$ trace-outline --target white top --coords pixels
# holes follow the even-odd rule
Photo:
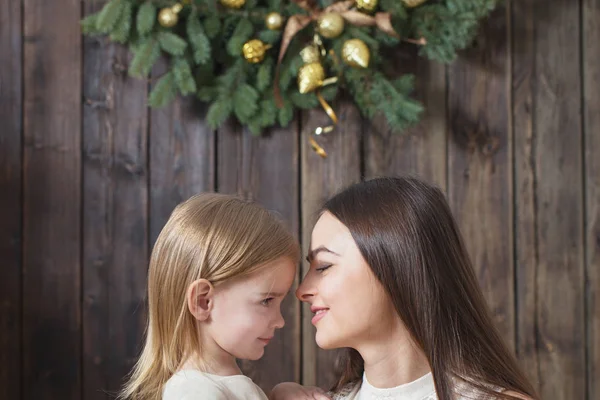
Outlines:
[[[333,396],[333,400],[438,400],[432,374],[429,373],[416,380],[396,387],[383,389],[372,386],[368,381],[365,374],[363,374],[362,384],[349,387]],[[482,398],[483,393],[463,383],[456,383],[455,390],[457,400]],[[494,388],[500,393],[502,390]]]
[[[224,376],[220,376],[201,372],[197,370],[183,370],[174,374],[167,382],[163,390],[162,400],[203,400],[207,399],[216,400],[268,400],[266,395],[251,379],[244,375]]]

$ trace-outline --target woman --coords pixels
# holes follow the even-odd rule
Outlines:
[[[440,190],[414,178],[380,178],[356,184],[339,193],[327,202],[313,231],[308,259],[311,268],[295,294],[300,300],[311,304],[312,322],[316,327],[316,343],[323,349],[347,348],[340,364],[339,378],[333,390],[335,399],[438,399],[443,400],[492,398],[515,399],[538,399],[534,389],[522,372],[494,326],[456,224],[443,194]]]

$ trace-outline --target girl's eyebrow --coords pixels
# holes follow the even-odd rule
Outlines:
[[[262,292],[261,291],[260,296],[265,297],[281,297],[285,296],[285,294],[277,292]]]
[[[319,252],[325,252],[338,256],[340,255],[327,248],[323,246],[320,246],[317,248],[309,251],[307,258],[306,258],[308,262],[311,262]]]

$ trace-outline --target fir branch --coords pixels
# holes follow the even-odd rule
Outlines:
[[[204,29],[206,33],[207,36],[211,39],[213,39],[217,37],[221,32],[221,22],[218,16],[210,16],[204,20]]]
[[[129,68],[129,75],[136,77],[142,77],[147,76],[160,55],[160,46],[157,40],[153,38],[148,38],[143,41],[135,53],[135,54]]]
[[[169,72],[161,77],[158,81],[155,86],[152,90],[149,97],[149,105],[152,107],[163,107],[170,103],[175,97],[177,92],[176,89],[174,74]]]
[[[163,31],[158,33],[157,37],[161,48],[166,52],[170,54],[175,56],[179,56],[183,55],[187,46],[187,42],[183,39],[177,35],[171,32],[167,31]]]
[[[196,13],[192,13],[188,18],[187,23],[187,31],[188,39],[193,50],[193,55],[194,61],[198,64],[205,64],[210,60],[211,48],[209,40],[205,33],[203,28]]]
[[[259,91],[262,92],[271,85],[273,77],[272,74],[272,62],[269,60],[265,60],[260,66],[256,78],[256,86]]]
[[[233,99],[233,109],[236,116],[241,123],[247,123],[257,110],[257,104],[259,97],[259,93],[251,86],[247,84],[243,84],[234,92]]]
[[[227,44],[227,48],[228,54],[235,57],[239,57],[242,51],[243,44],[251,37],[254,31],[254,27],[250,21],[246,19],[241,19],[238,23],[230,39]]]
[[[115,27],[122,13],[124,4],[123,0],[110,0],[102,9],[99,14],[98,19],[96,25],[99,31],[107,34],[111,32]]]
[[[130,36],[132,17],[133,5],[128,2],[124,2],[122,8],[121,14],[118,21],[110,35],[111,40],[118,42],[123,44],[127,42]]]
[[[288,100],[287,99],[284,103],[283,107],[279,109],[278,114],[278,121],[280,126],[283,127],[287,127],[293,118],[294,116],[294,108],[292,102]]]
[[[191,94],[197,91],[196,84],[192,74],[190,65],[185,58],[181,57],[174,60],[173,67],[173,73],[177,86],[182,94],[185,95]]]
[[[86,35],[98,35],[103,33],[97,26],[98,16],[99,18],[99,13],[95,13],[90,15],[86,17],[80,22],[82,29],[82,33]]]
[[[136,19],[136,23],[137,31],[140,36],[145,36],[149,34],[152,30],[154,26],[157,16],[157,11],[155,5],[150,2],[146,1],[140,7],[138,11]]]
[[[232,103],[226,99],[220,98],[211,104],[207,112],[206,119],[208,124],[211,129],[215,129],[223,124],[227,119],[230,115],[232,111]]]

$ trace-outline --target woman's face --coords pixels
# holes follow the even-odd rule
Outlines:
[[[389,337],[398,325],[399,319],[389,297],[362,256],[348,229],[329,212],[325,212],[319,219],[312,232],[311,243],[308,259],[311,267],[296,292],[297,298],[310,304],[313,315],[312,322],[316,328],[316,341],[319,347],[326,349],[349,347],[357,349]]]

